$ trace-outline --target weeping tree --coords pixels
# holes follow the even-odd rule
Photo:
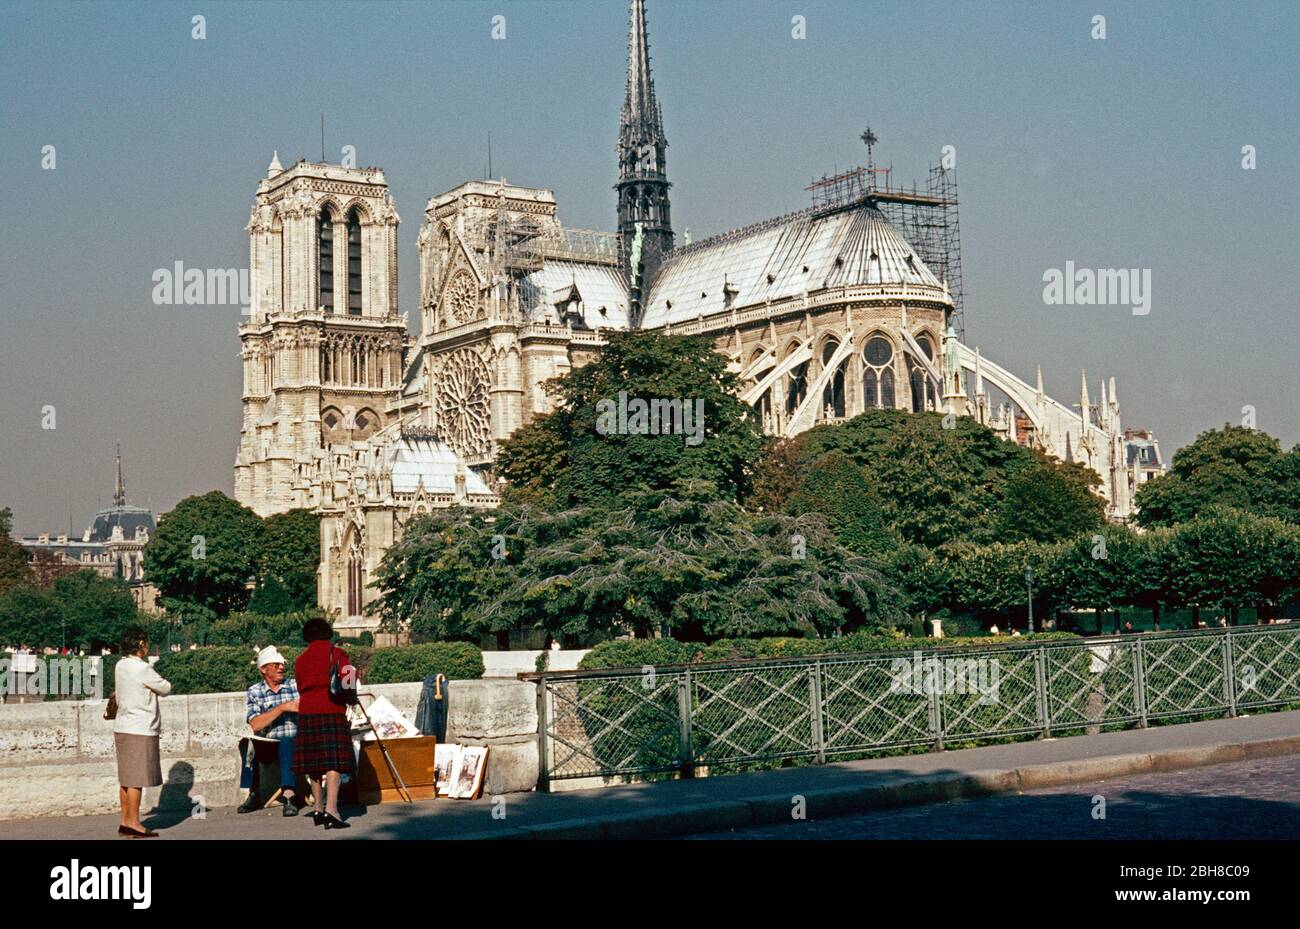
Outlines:
[[[382,592],[376,607],[386,625],[474,633],[539,627],[564,642],[625,634],[707,640],[729,636],[786,635],[818,636],[852,628],[890,626],[905,619],[902,597],[869,562],[839,543],[821,514],[754,514],[723,498],[707,482],[686,481],[669,490],[631,492],[620,506],[545,510],[505,507],[490,515],[451,511],[421,520],[387,555],[376,582]]]

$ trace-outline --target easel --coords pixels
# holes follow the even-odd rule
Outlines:
[[[394,781],[398,786],[399,793],[404,801],[408,803],[413,803],[409,790],[393,762],[384,743],[360,699],[363,694],[358,691],[356,705],[360,710],[375,737],[378,748]],[[373,694],[364,694],[369,696],[373,698]]]

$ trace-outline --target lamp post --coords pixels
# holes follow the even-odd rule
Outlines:
[[[1028,626],[1028,632],[1033,633],[1033,624],[1032,585],[1034,578],[1034,574],[1032,566],[1026,566],[1024,574],[1027,586]]]

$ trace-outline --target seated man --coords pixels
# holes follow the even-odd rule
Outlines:
[[[294,802],[295,778],[293,767],[294,743],[297,732],[298,691],[295,681],[286,679],[285,660],[274,646],[268,646],[259,653],[257,663],[262,680],[247,690],[247,720],[256,735],[278,741],[279,782],[281,790],[282,816],[297,816],[298,808]],[[243,763],[240,786],[250,789],[248,799],[237,809],[240,814],[260,809],[263,804],[255,777],[256,761],[248,747],[253,743],[244,739],[241,743],[241,759]]]

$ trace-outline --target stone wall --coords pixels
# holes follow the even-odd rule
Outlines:
[[[103,719],[104,700],[0,705],[0,820],[56,815],[80,815],[116,811],[118,790],[111,723]],[[163,727],[161,747],[165,785],[146,791],[142,810],[202,803],[211,808],[240,803],[237,741],[247,733],[243,692],[166,697],[161,700]],[[535,789],[538,776],[536,690],[533,684],[505,679],[450,681],[447,742],[490,746],[484,793],[492,795]],[[362,693],[384,696],[413,719],[422,685],[408,684],[362,685]]]

